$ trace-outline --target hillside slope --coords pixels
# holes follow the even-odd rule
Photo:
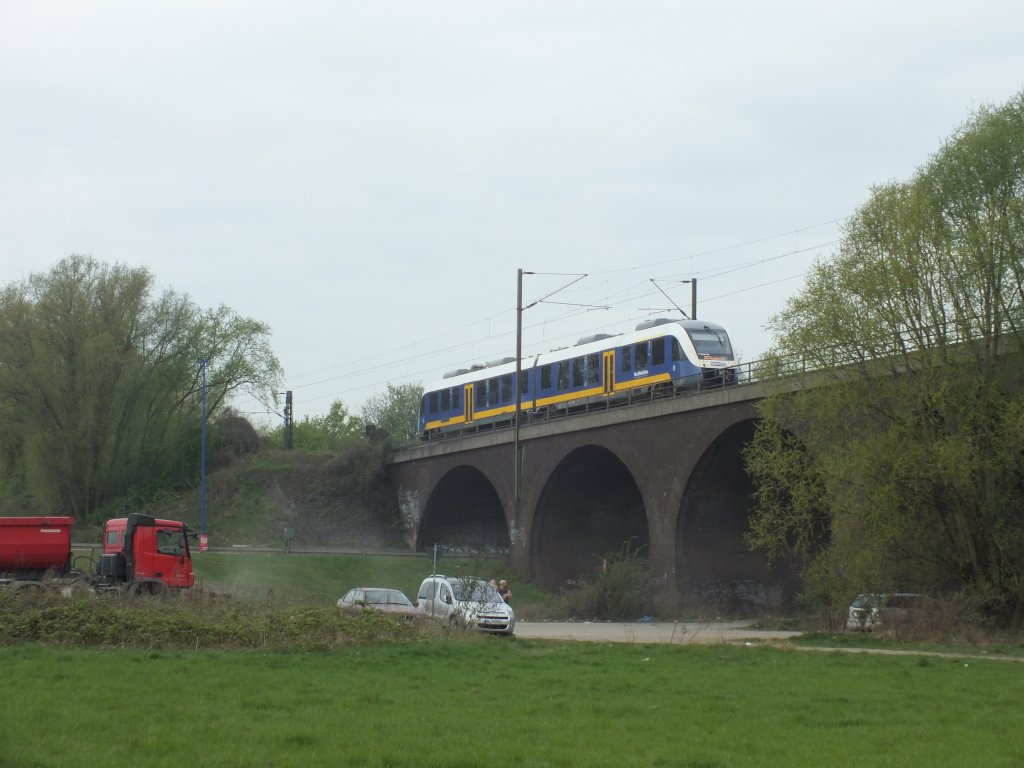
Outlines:
[[[298,547],[343,547],[406,548],[395,496],[386,477],[361,456],[264,449],[257,453],[238,457],[226,466],[210,472],[207,478],[206,509],[206,529],[212,546],[246,545],[284,547],[286,528],[293,531],[292,545]],[[147,507],[146,512],[155,516],[183,520],[198,531],[201,517],[200,490],[195,489],[178,496],[169,496]]]

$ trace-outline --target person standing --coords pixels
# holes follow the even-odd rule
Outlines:
[[[507,580],[503,579],[499,581],[499,582],[497,591],[504,601],[506,603],[510,603],[512,596],[512,594],[509,588]]]

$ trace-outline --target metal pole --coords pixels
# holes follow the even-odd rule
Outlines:
[[[522,470],[520,448],[520,431],[521,397],[520,387],[522,347],[522,287],[523,269],[519,268],[517,272],[516,335],[516,367],[514,385],[515,411],[514,418],[514,484],[513,495],[515,520],[513,521],[517,526],[520,518],[520,491]]]
[[[201,363],[202,379],[202,412],[201,435],[201,511],[200,534],[206,534],[206,425],[207,417],[206,394],[206,371],[208,358],[202,358],[198,361]]]
[[[697,320],[697,278],[693,278],[689,281],[691,284],[691,320]]]

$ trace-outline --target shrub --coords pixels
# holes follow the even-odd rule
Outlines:
[[[268,602],[251,602],[201,596],[167,598],[131,598],[88,595],[69,599],[45,593],[28,600],[11,590],[0,590],[0,646],[34,642],[63,646],[93,646],[192,649],[328,650],[346,645],[418,642],[437,634],[429,622],[418,622],[374,612],[344,613],[333,607],[280,607]]]
[[[630,540],[625,544],[620,552],[602,558],[601,564],[590,579],[585,580],[581,585],[565,593],[563,597],[565,613],[572,618],[603,620],[635,620],[652,612],[654,591],[652,587],[652,577],[648,561],[641,554],[641,548],[633,548]]]

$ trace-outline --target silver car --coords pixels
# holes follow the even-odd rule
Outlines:
[[[397,589],[373,587],[358,587],[352,589],[337,601],[337,608],[348,611],[371,610],[392,614],[398,614],[407,618],[416,618],[418,614],[416,608],[404,593]]]

